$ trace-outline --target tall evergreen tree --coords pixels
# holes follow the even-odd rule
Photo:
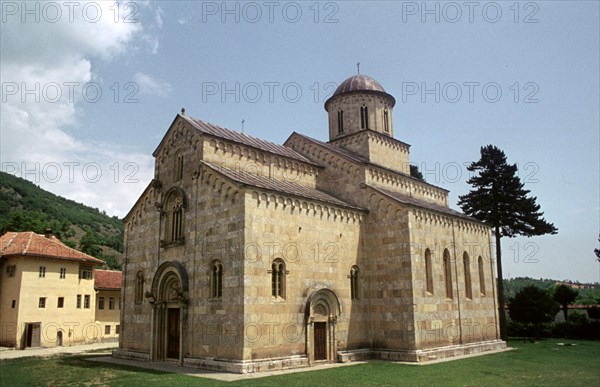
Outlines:
[[[568,321],[568,306],[574,302],[578,295],[578,291],[568,286],[562,284],[557,286],[554,290],[553,297],[554,301],[560,304],[562,308],[565,320]]]
[[[505,304],[501,258],[501,238],[521,235],[529,237],[537,235],[556,234],[558,230],[553,224],[546,222],[535,197],[528,197],[529,191],[525,189],[517,174],[517,166],[509,164],[503,151],[491,144],[481,148],[481,157],[479,161],[471,163],[466,169],[477,173],[467,181],[474,189],[467,194],[459,197],[459,205],[466,214],[486,223],[492,227],[496,242],[497,282],[499,302],[500,331],[502,339],[507,340],[506,326]]]

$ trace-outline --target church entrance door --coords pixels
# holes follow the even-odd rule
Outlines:
[[[314,357],[315,361],[323,360],[327,360],[327,322],[314,322]]]
[[[180,350],[180,308],[168,308],[167,321],[167,358],[174,359],[178,359]]]

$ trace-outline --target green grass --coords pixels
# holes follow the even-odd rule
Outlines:
[[[349,386],[360,385],[461,386],[600,386],[600,341],[575,341],[545,340],[537,343],[526,343],[512,340],[508,345],[517,349],[502,353],[422,366],[397,364],[389,362],[378,361],[350,366],[233,382],[234,385],[255,386],[297,386],[318,385]],[[149,386],[182,385],[216,385],[231,384],[214,380],[88,361],[88,356],[65,356],[46,358],[29,358],[0,361],[0,386],[42,385],[57,386],[123,386],[140,385]],[[557,346],[559,342],[577,344],[570,346]]]

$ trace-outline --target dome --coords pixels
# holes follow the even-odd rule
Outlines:
[[[337,88],[330,98],[328,98],[324,105],[326,111],[328,108],[329,102],[339,95],[350,93],[362,92],[380,94],[390,99],[392,108],[395,104],[395,100],[394,97],[388,94],[380,83],[367,75],[359,74],[350,77],[343,81]]]
[[[364,75],[355,75],[349,78],[348,78],[339,85],[332,96],[335,96],[339,94],[355,91],[376,91],[385,93],[384,88],[374,79],[368,76]]]

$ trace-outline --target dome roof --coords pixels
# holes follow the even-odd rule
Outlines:
[[[384,88],[374,79],[366,75],[359,74],[348,78],[339,85],[332,96],[335,96],[339,94],[355,91],[372,91],[385,92]]]

